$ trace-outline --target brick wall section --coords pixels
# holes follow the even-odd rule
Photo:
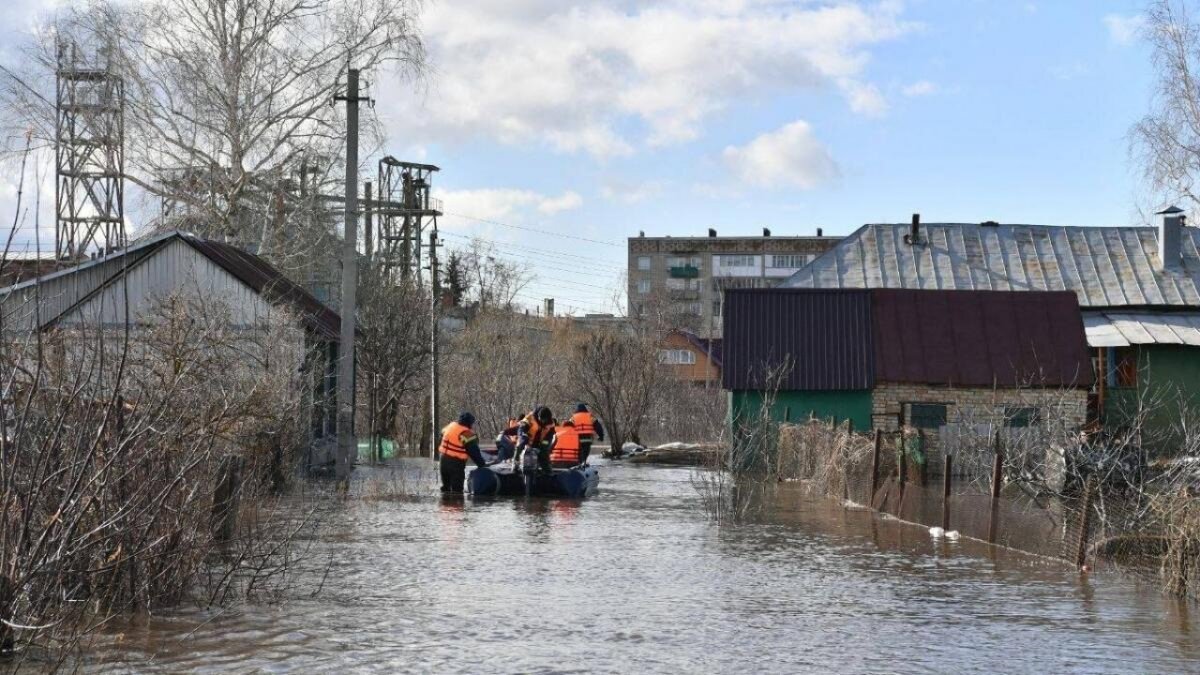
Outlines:
[[[1031,407],[1039,409],[1042,419],[1055,419],[1056,423],[1076,430],[1085,424],[1087,412],[1087,391],[1082,389],[1040,389],[1032,388],[960,389],[917,384],[880,383],[872,392],[872,427],[890,431],[897,430],[907,403],[947,403],[947,424],[965,423],[1003,425],[1005,420],[1005,409],[1009,407]],[[926,432],[927,450],[936,467],[940,464],[942,451],[937,430],[930,429]]]

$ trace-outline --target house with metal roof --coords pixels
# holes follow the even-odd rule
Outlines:
[[[1078,297],[1088,340],[1098,374],[1092,404],[1096,415],[1112,425],[1126,424],[1148,400],[1158,404],[1144,425],[1157,436],[1179,415],[1179,407],[1165,401],[1191,403],[1200,391],[1200,228],[1187,227],[1183,211],[1172,207],[1158,214],[1158,224],[1151,227],[1083,227],[978,223],[921,223],[916,215],[910,224],[866,224],[781,284],[787,288],[1048,291],[1071,291]]]
[[[891,289],[777,289],[732,291],[726,295],[723,386],[730,394],[734,422],[770,402],[775,420],[799,422],[813,418],[853,424],[856,429],[895,430],[906,426],[924,431],[934,447],[965,427],[1024,427],[1048,422],[1075,433],[1086,423],[1087,393],[1094,379],[1078,301],[1072,292],[967,291]]]
[[[247,336],[282,325],[282,332],[271,333],[271,352],[294,360],[292,372],[306,378],[315,440],[329,439],[335,434],[334,377],[340,330],[340,316],[261,258],[229,244],[201,238],[185,232],[175,231],[157,235],[72,266],[0,289],[0,322],[5,340],[19,340],[40,330],[61,335],[122,331],[128,326],[134,334],[161,323],[163,302],[170,298],[191,313],[211,307],[225,327]],[[248,365],[256,358],[247,351]]]

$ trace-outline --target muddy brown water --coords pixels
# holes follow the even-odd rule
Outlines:
[[[124,630],[119,643],[93,653],[84,668],[103,671],[292,672],[670,673],[687,672],[833,673],[1022,672],[1153,673],[1200,672],[1200,642],[1190,614],[1197,610],[1117,573],[1080,574],[1066,565],[966,541],[933,541],[927,530],[787,490],[777,496],[778,511],[753,523],[717,526],[706,519],[688,469],[601,463],[601,494],[586,502],[504,500],[445,503],[437,497],[350,500],[327,517],[313,551],[336,561],[322,593],[274,605],[253,605],[222,612],[187,610],[161,615]],[[359,469],[360,480],[377,480],[414,466]]]

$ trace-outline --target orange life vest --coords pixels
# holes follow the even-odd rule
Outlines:
[[[475,440],[475,434],[470,428],[456,421],[447,425],[442,432],[442,439],[439,450],[445,456],[466,462],[469,458],[466,447],[469,443]]]
[[[539,447],[547,442],[550,436],[554,431],[554,425],[550,424],[543,427],[531,412],[523,421],[528,424],[528,444],[536,448]]]
[[[556,428],[556,440],[550,457],[551,463],[572,466],[579,464],[580,460],[580,435],[577,428],[570,426],[561,426]]]
[[[595,436],[594,419],[590,412],[585,411],[583,412],[577,412],[571,417],[576,430],[582,442],[591,442]]]

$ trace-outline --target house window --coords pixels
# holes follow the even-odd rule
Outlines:
[[[666,286],[669,290],[685,290],[698,291],[700,288],[700,283],[698,279],[669,278],[664,281]]]
[[[651,268],[651,258],[648,256],[640,256],[637,260],[637,266],[639,270],[644,271],[649,271]]]
[[[938,429],[946,425],[948,404],[914,403],[909,405],[909,425],[919,429]]]
[[[718,263],[722,268],[733,267],[755,267],[758,263],[758,257],[754,255],[722,255],[718,257]]]
[[[646,294],[650,293],[652,285],[652,281],[647,279],[637,280],[637,292],[640,294]]]
[[[712,316],[721,316],[721,308],[722,304],[720,300],[713,300],[712,303]]]
[[[696,363],[695,353],[689,350],[677,349],[671,349],[669,350],[660,350],[659,355],[659,362],[668,365],[692,365]]]
[[[1107,367],[1107,373],[1106,380],[1109,387],[1136,387],[1138,378],[1138,364],[1136,347],[1125,347],[1109,348],[1106,355]]]
[[[1019,407],[1006,407],[1004,413],[1004,425],[1009,428],[1026,428],[1041,425],[1040,409],[1033,407],[1017,406]]]
[[[809,260],[810,256],[799,254],[791,254],[787,255],[771,255],[771,267],[776,268],[785,268],[792,269],[799,268],[806,264]]]

